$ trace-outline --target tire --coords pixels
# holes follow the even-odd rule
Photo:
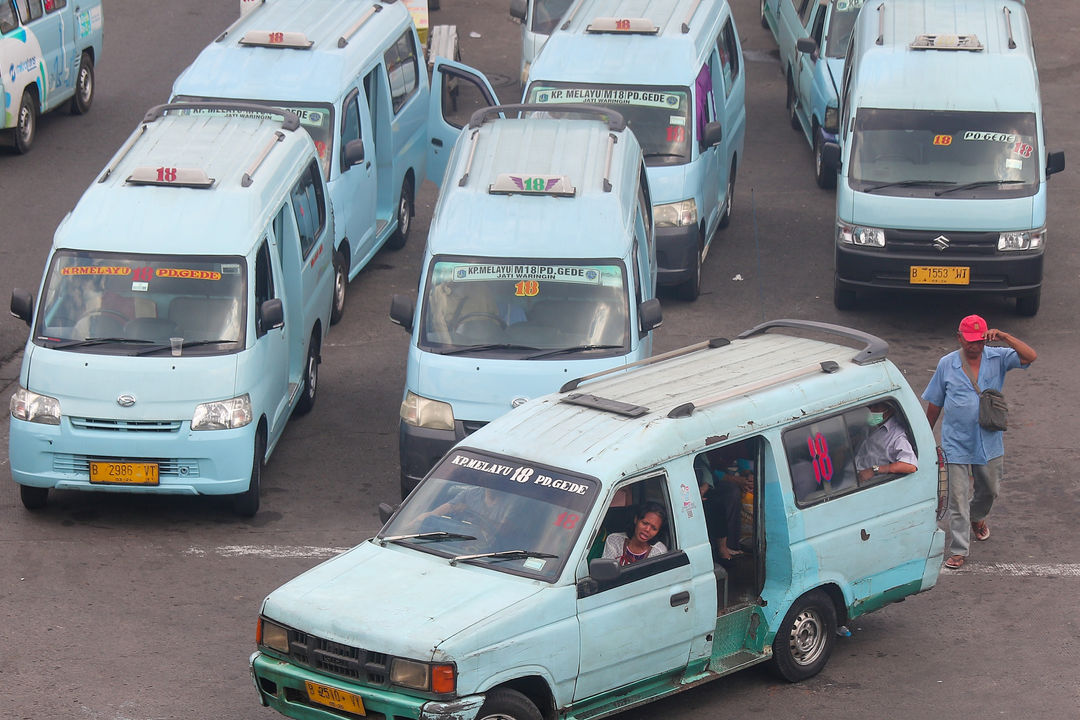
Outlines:
[[[815,126],[813,133],[814,143],[814,148],[815,177],[818,187],[825,189],[832,189],[836,187],[836,172],[831,172],[825,168],[822,158],[822,151],[824,140],[821,130]]]
[[[30,150],[36,136],[37,118],[37,105],[29,90],[25,90],[16,117],[16,124],[12,131],[14,138],[14,147],[19,154],[25,154]]]
[[[261,427],[256,432],[254,446],[252,468],[248,489],[243,492],[232,497],[232,510],[238,515],[245,517],[253,517],[258,511],[260,502],[259,498],[261,483],[261,471],[265,453],[265,441]]]
[[[700,245],[695,255],[695,260],[691,278],[676,286],[676,293],[679,298],[686,302],[692,302],[696,300],[700,294],[701,272],[702,263],[701,256],[701,248]]]
[[[476,720],[544,720],[538,708],[528,698],[518,691],[499,687],[488,692],[484,703],[476,716]]]
[[[84,52],[81,57],[76,81],[75,92],[70,105],[70,112],[74,115],[83,115],[89,111],[93,101],[95,88],[94,64],[90,53]]]
[[[813,590],[800,597],[791,607],[777,633],[773,643],[773,668],[778,675],[789,682],[798,682],[812,677],[822,670],[830,657],[835,641],[837,625],[836,610],[831,600],[826,593],[820,590]]]
[[[335,326],[342,318],[345,311],[347,288],[349,282],[348,273],[349,269],[344,254],[339,251],[335,250],[332,257],[334,273],[334,285],[330,318],[330,324]]]
[[[311,411],[315,404],[318,386],[318,368],[320,361],[318,332],[317,328],[313,333],[309,343],[305,364],[303,378],[303,386],[299,400],[294,411],[295,415],[304,415]]]
[[[24,485],[20,485],[20,496],[22,503],[27,510],[35,511],[45,507],[48,500],[49,488]]]
[[[1041,303],[1041,289],[1025,295],[1018,296],[1016,300],[1016,310],[1019,315],[1027,317],[1032,317],[1037,314]]]
[[[386,242],[386,247],[391,250],[399,250],[405,246],[411,227],[411,219],[414,213],[413,202],[413,191],[411,179],[406,178],[403,182],[397,206],[397,227],[392,235]]]
[[[796,108],[797,102],[793,79],[789,71],[787,78],[787,85],[786,106],[788,113],[789,122],[792,128],[796,130],[801,130],[802,126],[799,120]]]
[[[759,3],[760,23],[763,28],[769,29],[770,27],[766,14],[765,7],[766,0],[760,0]]]
[[[729,174],[724,203],[725,208],[718,222],[718,228],[722,229],[726,228],[730,225],[733,206],[734,194],[737,166],[733,158]]]
[[[834,305],[837,310],[846,311],[854,310],[856,306],[856,293],[854,290],[844,287],[839,280],[834,275]]]

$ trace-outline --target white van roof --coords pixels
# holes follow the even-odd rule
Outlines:
[[[935,0],[882,0],[864,5],[856,25],[858,58],[855,82],[858,94],[853,100],[857,106],[923,109],[952,109],[1033,112],[1039,107],[1039,86],[1027,14],[1023,3],[1016,0],[955,0],[946,3]],[[951,83],[926,82],[933,77],[950,77]]]
[[[579,0],[564,14],[564,21],[552,34],[530,69],[530,79],[545,81],[580,81],[646,85],[691,84],[712,48],[719,30],[723,10],[727,7],[727,0]]]
[[[412,18],[404,3],[397,0],[275,0],[260,4],[239,19],[205,48],[174,82],[173,95],[323,102],[333,102],[371,58],[381,57],[386,46],[412,25]]]
[[[172,252],[188,254],[247,254],[304,166],[317,157],[311,137],[300,128],[296,116],[283,110],[277,118],[238,117],[219,114],[174,112],[179,108],[225,108],[224,104],[205,103],[155,107],[148,111],[142,122],[81,197],[73,211],[63,220],[53,240],[56,247],[132,252]],[[243,112],[243,105],[233,105],[233,112]],[[265,115],[265,106],[253,109]]]
[[[617,367],[583,382],[570,381],[558,392],[529,402],[476,431],[463,444],[477,449],[535,460],[595,477],[617,479],[703,447],[757,433],[804,416],[863,401],[868,395],[889,393],[908,386],[899,370],[887,359],[887,344],[879,338],[835,325],[797,320],[776,320],[748,330],[734,340],[712,340],[644,360],[628,373]],[[795,335],[765,332],[774,328],[792,328],[801,334],[821,332],[841,335],[863,344],[862,349]]]
[[[561,107],[574,117],[498,117],[522,107],[554,113],[561,106],[509,105],[477,111],[456,142],[429,231],[428,248],[432,254],[448,253],[531,257],[624,257],[631,242],[631,226],[642,165],[641,145],[616,111],[582,106]]]

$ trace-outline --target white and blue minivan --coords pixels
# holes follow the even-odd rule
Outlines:
[[[562,16],[569,8],[573,0],[510,0],[510,15],[521,23],[522,44],[520,70],[520,81],[523,86],[527,84],[531,65],[549,37],[559,24]]]
[[[864,0],[760,0],[761,24],[772,31],[778,45],[781,67],[787,84],[786,107],[792,128],[803,132],[814,153],[815,180],[820,188],[835,187],[836,171],[822,163],[822,150],[825,142],[837,142],[839,107],[839,89],[852,29]]]
[[[662,322],[659,302],[655,297],[656,273],[649,184],[640,146],[619,113],[592,107],[507,105],[479,110],[456,140],[430,226],[415,304],[410,297],[394,295],[390,318],[411,332],[400,424],[401,492],[405,497],[454,443],[516,406],[555,389],[573,377],[634,363],[652,354],[652,330]]]
[[[66,0],[0,0],[0,129],[11,137],[16,153],[27,153],[36,138],[37,120],[40,114],[66,105],[74,115],[89,112],[94,96],[95,84],[94,67],[101,57],[104,20],[100,0],[73,2]]]
[[[329,322],[333,285],[332,255],[333,220],[318,153],[294,114],[280,109],[275,118],[265,117],[265,106],[186,104],[154,107],[57,228],[38,293],[14,290],[10,310],[30,326],[17,388],[10,401],[9,454],[12,474],[27,509],[45,506],[50,488],[135,493],[231,495],[236,512],[250,516],[258,510],[261,467],[275,447],[290,416],[310,410],[315,403],[321,347]]]
[[[862,9],[853,32],[841,93],[840,144],[825,148],[829,165],[839,169],[836,202],[834,303],[838,309],[852,309],[859,290],[875,288],[942,293],[981,293],[1016,298],[1017,313],[1032,316],[1039,310],[1047,239],[1047,178],[1065,167],[1064,151],[1047,152],[1039,82],[1031,31],[1024,4],[1018,0],[878,0]]]
[[[334,249],[335,295],[332,323],[344,314],[347,285],[382,247],[398,250],[405,245],[411,228],[416,192],[425,176],[426,121],[429,92],[422,49],[409,7],[399,0],[276,0],[255,5],[206,47],[175,81],[172,91],[173,101],[222,100],[257,102],[293,110],[315,142],[336,216]]]

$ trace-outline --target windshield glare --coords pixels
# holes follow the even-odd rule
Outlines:
[[[435,258],[424,292],[419,346],[437,353],[458,352],[467,355],[470,347],[490,354],[490,345],[510,345],[501,351],[514,356],[529,355],[532,351],[577,348],[590,356],[623,354],[628,350],[629,326],[628,294],[624,282],[624,268],[618,261],[540,261],[509,258],[461,259]],[[592,346],[605,346],[605,350],[587,350]],[[556,357],[565,360],[572,352]]]
[[[607,106],[622,114],[642,146],[646,165],[669,165],[689,162],[691,156],[692,120],[689,89],[676,87],[608,85],[579,83],[538,83],[531,86],[527,102],[539,104],[585,104]]]
[[[245,343],[246,283],[245,260],[241,257],[136,255],[60,250],[54,255],[45,284],[34,333],[36,343],[64,349],[110,354],[129,355],[159,347],[168,354],[172,338],[182,338],[185,355],[191,345],[200,344],[189,352],[204,354],[220,354],[238,351]],[[114,342],[79,346],[79,342],[105,339]]]
[[[831,11],[826,44],[826,56],[833,58],[846,58],[850,36],[859,11],[864,0],[836,0]]]
[[[848,171],[850,186],[857,191],[888,183],[909,183],[900,187],[874,189],[883,195],[890,192],[930,196],[948,184],[980,183],[977,187],[950,193],[945,197],[1022,197],[1034,194],[1039,184],[1039,150],[1036,139],[1036,121],[1033,113],[988,113],[861,108],[856,115]],[[912,185],[912,181],[937,183],[931,186]]]
[[[452,559],[460,556],[512,551],[528,551],[533,557],[477,558],[466,562],[483,564],[497,570],[539,577],[548,581],[557,579],[585,523],[585,519],[598,493],[599,484],[593,479],[529,462],[462,449],[451,451],[422,483],[379,534],[378,538],[401,538],[395,542]],[[420,533],[433,533],[428,537],[407,537]]]

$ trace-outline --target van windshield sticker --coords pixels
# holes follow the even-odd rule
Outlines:
[[[576,265],[510,265],[471,264],[455,267],[453,281],[460,282],[502,280],[514,280],[519,281],[515,288],[526,288],[531,283],[544,280],[572,283],[599,285],[602,280],[602,272],[600,268]],[[529,295],[523,289],[515,293],[519,296]]]
[[[82,275],[129,275],[132,271],[131,267],[113,266],[69,266],[61,269],[60,274],[65,276]]]
[[[859,10],[864,5],[864,0],[836,0],[835,9],[840,12],[855,11]]]
[[[212,280],[216,281],[221,279],[221,273],[213,271],[178,268],[157,268],[154,273],[157,278],[174,278],[204,280]]]
[[[583,87],[581,88],[540,88],[534,91],[532,102],[540,104],[592,103],[605,105],[624,104],[660,108],[680,108],[685,95],[678,93],[622,88]]]
[[[821,432],[809,434],[807,441],[816,482],[819,487],[825,483],[831,481],[833,474],[833,465],[829,453],[827,439]]]
[[[568,479],[546,469],[538,469],[532,465],[519,463],[506,464],[492,459],[484,459],[458,452],[447,462],[451,465],[462,467],[492,478],[496,484],[489,483],[476,483],[492,487],[512,483],[531,490],[529,494],[536,496],[553,495],[560,497],[559,504],[572,510],[582,511],[587,508],[592,496],[595,492],[595,484]],[[576,528],[567,525],[567,517],[577,517],[572,513],[564,513],[560,516],[564,529],[571,530]],[[569,524],[576,526],[576,521]]]

